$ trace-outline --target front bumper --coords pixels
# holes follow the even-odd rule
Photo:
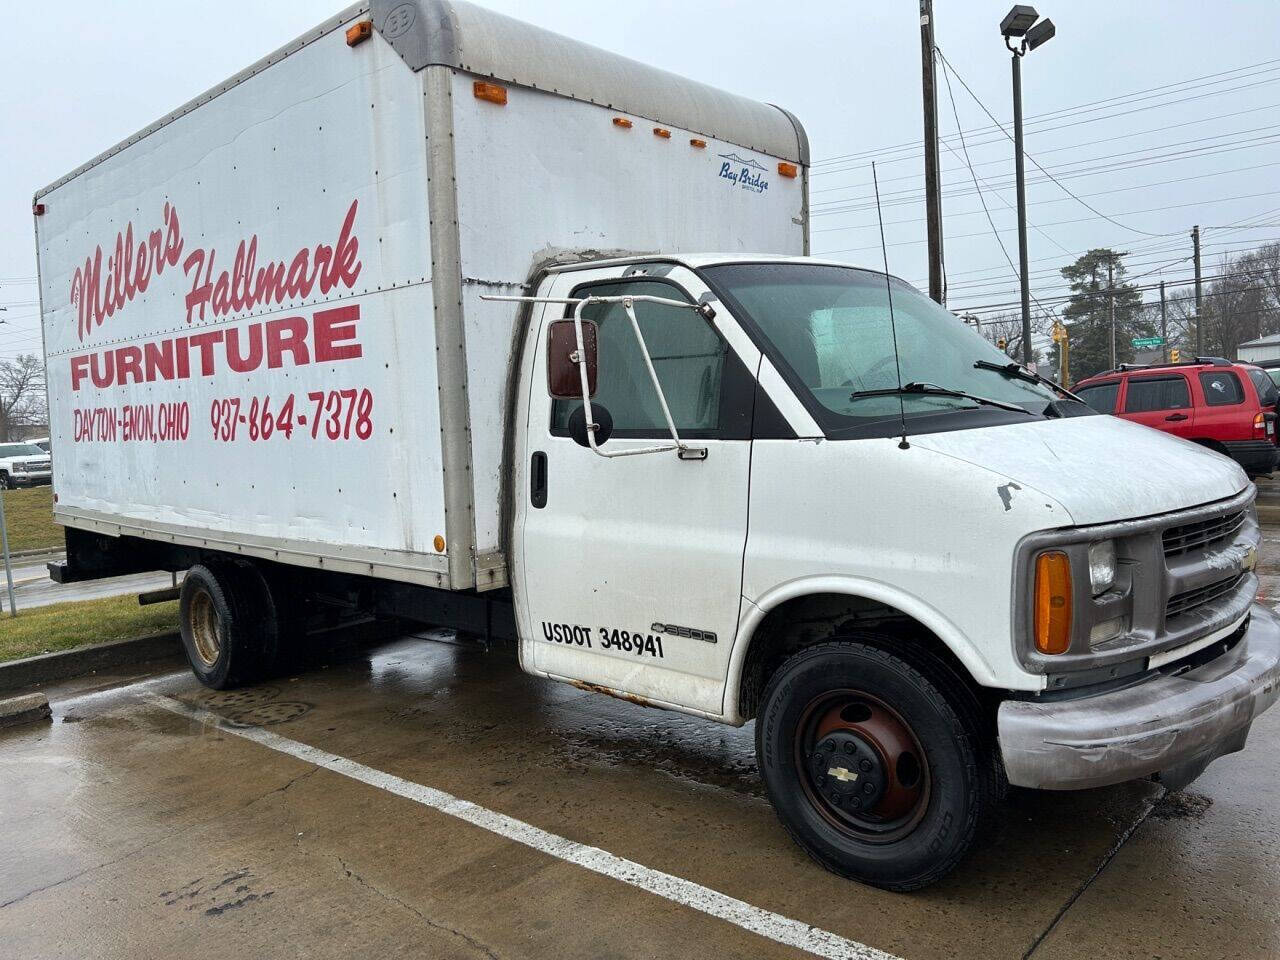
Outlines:
[[[1024,787],[1065,790],[1091,788],[1156,774],[1172,788],[1189,782],[1214,758],[1242,749],[1252,720],[1280,698],[1280,621],[1268,609],[1254,605],[1245,636],[1227,653],[1184,673],[1164,672],[1128,688],[1073,700],[1004,702],[997,713],[998,734],[1009,783]]]
[[[51,472],[45,471],[46,472],[16,473],[11,474],[11,478],[13,483],[18,486],[33,486],[51,483]]]

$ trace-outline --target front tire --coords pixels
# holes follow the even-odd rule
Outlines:
[[[191,567],[184,578],[179,598],[180,631],[187,656],[195,676],[206,686],[221,690],[254,683],[268,675],[275,663],[279,645],[279,623],[271,592],[256,567],[241,561],[212,561]]]
[[[873,643],[838,639],[804,649],[781,664],[766,687],[756,728],[757,757],[768,795],[789,834],[815,861],[841,876],[894,891],[909,891],[931,884],[950,872],[966,854],[983,819],[998,800],[1000,780],[993,742],[981,729],[978,709],[951,670],[928,656],[912,657],[912,663]]]

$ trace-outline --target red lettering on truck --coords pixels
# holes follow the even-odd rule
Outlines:
[[[215,271],[216,248],[191,248],[183,259],[185,244],[175,206],[164,203],[161,227],[151,231],[144,242],[135,242],[132,221],[116,234],[113,253],[109,254],[103,271],[103,246],[98,245],[73,275],[69,300],[76,309],[78,339],[82,342],[98,327],[149,288],[152,279],[180,262],[190,285],[185,300],[187,323],[253,311],[255,307],[308,299],[316,289],[322,297],[341,286],[353,290],[362,269],[355,226],[358,200],[352,200],[342,221],[335,244],[319,243],[299,249],[293,256],[257,267],[258,235],[238,241],[230,270]]]
[[[282,317],[221,329],[203,330],[183,336],[160,339],[69,357],[72,391],[79,391],[86,380],[101,389],[132,383],[185,380],[191,376],[193,365],[197,376],[212,377],[227,371],[244,374],[263,368],[300,367],[315,363],[328,363],[361,358],[364,352],[356,332],[361,310],[357,303],[316,311],[310,319],[304,315]]]

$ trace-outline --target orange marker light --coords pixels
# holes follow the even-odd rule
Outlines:
[[[507,105],[507,89],[500,85],[482,81],[475,81],[473,85],[473,93],[476,98],[500,105]]]
[[[670,130],[656,126],[653,130],[653,134],[658,137],[665,139],[670,139],[671,135]]]
[[[616,126],[625,129],[630,129],[633,125],[632,121],[624,117],[618,117],[616,116],[612,118],[612,123]]]
[[[1034,595],[1034,628],[1036,648],[1042,653],[1052,655],[1063,654],[1069,648],[1072,617],[1072,590],[1070,562],[1066,554],[1060,551],[1049,551],[1039,555],[1036,560]]]
[[[436,535],[433,541],[433,545],[436,551],[443,554],[446,545],[444,537],[440,535]]]
[[[362,42],[372,36],[373,28],[372,20],[363,20],[352,25],[346,30],[345,35],[347,46],[354,46]]]
[[[698,138],[690,138],[690,145],[697,149],[705,149],[707,145],[706,141]]]
[[[777,169],[780,176],[788,178],[795,178],[798,174],[798,167],[794,164],[786,162],[779,162]]]

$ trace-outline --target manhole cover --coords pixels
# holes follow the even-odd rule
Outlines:
[[[233,725],[242,726],[260,726],[280,724],[294,720],[312,710],[312,705],[303,702],[291,701],[279,701],[254,705],[228,714],[225,719]]]
[[[202,694],[200,699],[207,705],[223,708],[236,709],[259,704],[273,700],[281,694],[280,688],[272,686],[260,686],[249,688],[226,691],[210,691]]]

